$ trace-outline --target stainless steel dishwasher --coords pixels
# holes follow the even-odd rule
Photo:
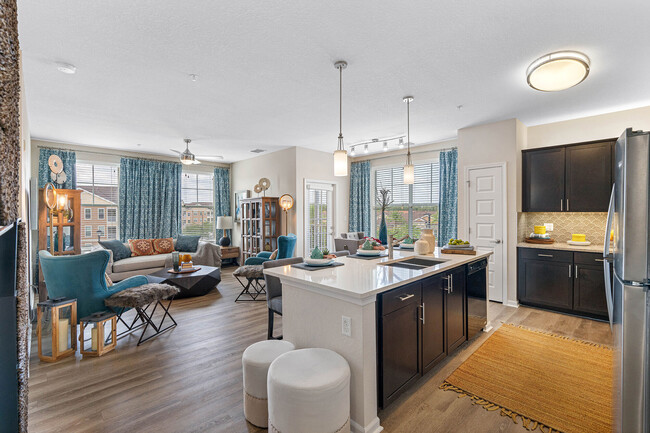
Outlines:
[[[487,259],[484,258],[468,264],[467,267],[467,291],[468,313],[468,339],[471,339],[483,330],[487,323],[487,276],[488,266]]]

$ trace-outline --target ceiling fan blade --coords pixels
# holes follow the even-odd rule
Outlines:
[[[174,149],[168,149],[171,151],[176,153],[180,155],[182,152],[179,151]]]
[[[223,156],[219,155],[214,155],[210,156],[204,155],[194,155],[198,158],[206,159],[206,160],[210,159],[214,159],[223,160],[224,158]]]

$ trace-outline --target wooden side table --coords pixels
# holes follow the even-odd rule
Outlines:
[[[240,257],[240,248],[236,246],[232,246],[224,247],[222,245],[221,250],[221,256],[222,260],[226,259],[230,259],[231,260],[231,264],[238,265],[238,261]]]

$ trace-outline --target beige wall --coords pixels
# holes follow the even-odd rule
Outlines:
[[[231,198],[233,215],[235,208],[235,192],[243,190],[251,190],[251,198],[258,195],[252,190],[262,177],[268,178],[271,184],[265,196],[279,197],[283,194],[291,194],[295,199],[296,195],[296,148],[292,147],[284,150],[263,154],[253,158],[233,163],[231,167]],[[288,213],[289,224],[288,232],[285,227],[285,217],[281,219],[282,234],[289,232],[295,233],[296,221],[296,210],[298,203]],[[233,246],[241,246],[241,223],[235,223],[232,233]]]
[[[528,132],[527,148],[534,148],[611,138],[618,138],[626,128],[631,127],[635,129],[650,130],[650,106],[610,113],[529,127]]]

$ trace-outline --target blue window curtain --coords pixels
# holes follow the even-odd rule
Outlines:
[[[458,153],[456,148],[451,150],[440,152],[439,163],[440,161],[440,185],[439,192],[440,196],[439,203],[439,227],[438,246],[442,246],[448,242],[451,238],[457,238],[457,199],[458,185],[457,175]]]
[[[180,163],[128,158],[121,158],[119,178],[119,207],[121,240],[124,242],[129,239],[177,237],[180,232],[181,222],[181,179],[182,169]]]
[[[69,151],[57,149],[41,148],[39,154],[38,179],[38,187],[43,188],[47,183],[52,182],[56,188],[69,189],[76,189],[76,153],[73,151]],[[53,178],[53,174],[49,164],[49,158],[53,155],[58,156],[63,163],[63,172]],[[66,182],[58,183],[64,179]]]
[[[367,235],[370,235],[371,227],[371,204],[370,200],[371,178],[371,172],[370,161],[363,161],[359,162],[351,163],[350,182],[349,213],[349,232],[363,232]]]
[[[230,168],[216,167],[213,174],[214,184],[214,202],[215,228],[216,226],[216,218],[219,216],[231,216],[230,201]],[[216,239],[219,240],[223,235],[223,229],[216,229]]]

